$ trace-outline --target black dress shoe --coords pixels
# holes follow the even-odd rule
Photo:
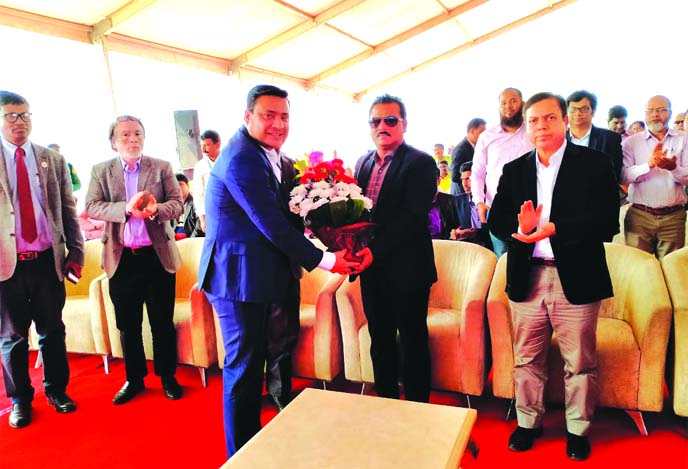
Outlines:
[[[270,397],[276,407],[277,407],[278,411],[282,411],[289,403],[290,401],[289,399],[278,396],[279,395],[270,394]]]
[[[162,385],[166,398],[172,400],[177,400],[181,398],[183,394],[183,389],[179,384],[174,376],[169,377],[165,377],[161,378]]]
[[[511,435],[509,439],[509,449],[515,451],[526,451],[532,448],[535,440],[543,435],[543,427],[531,428],[526,428],[518,426]]]
[[[567,432],[567,441],[566,452],[568,457],[577,461],[584,461],[590,456],[591,448],[588,436],[580,436]]]
[[[142,392],[145,388],[143,382],[131,382],[127,381],[123,386],[116,394],[113,400],[113,404],[118,405],[126,403]]]
[[[72,412],[76,410],[76,405],[74,401],[64,392],[60,393],[52,394],[46,394],[47,399],[50,404],[54,406],[57,412],[61,413],[65,413]]]
[[[21,428],[26,426],[31,423],[32,411],[31,402],[21,403],[14,404],[9,419],[9,425],[14,428]]]

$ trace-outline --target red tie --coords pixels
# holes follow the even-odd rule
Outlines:
[[[17,181],[17,187],[21,220],[22,238],[30,243],[36,240],[37,236],[37,228],[36,224],[33,204],[31,195],[31,191],[28,173],[25,161],[25,151],[19,146],[15,152],[16,171]]]

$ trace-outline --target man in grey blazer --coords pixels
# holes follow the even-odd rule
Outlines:
[[[173,322],[175,287],[175,274],[181,263],[170,221],[178,218],[183,212],[182,196],[170,162],[142,155],[145,133],[141,119],[125,115],[117,118],[110,127],[109,137],[113,150],[118,151],[118,156],[93,167],[86,199],[86,209],[89,217],[106,222],[103,237],[103,267],[109,279],[110,297],[113,302],[125,360],[126,382],[113,399],[113,404],[124,404],[144,390],[144,378],[147,372],[142,336],[143,305],[145,302],[153,337],[154,373],[161,377],[163,390],[168,399],[179,399],[182,395],[182,389],[175,378],[177,356],[175,328]]]
[[[64,158],[56,152],[35,144],[29,140],[32,126],[29,104],[21,95],[0,90],[0,128],[2,132],[0,167],[0,350],[6,394],[12,399],[13,407],[9,420],[10,427],[21,428],[31,423],[33,392],[28,371],[28,335],[31,322],[35,323],[44,366],[44,390],[49,403],[62,413],[74,411],[77,405],[66,393],[69,375],[65,343],[65,328],[61,317],[65,299],[64,277],[68,276],[75,281],[80,277],[84,258],[83,242],[72,192],[71,178]]]

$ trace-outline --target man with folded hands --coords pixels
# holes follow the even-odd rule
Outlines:
[[[567,107],[563,97],[549,93],[536,93],[524,104],[526,132],[536,149],[504,166],[488,220],[490,230],[507,243],[507,288],[514,330],[514,382],[518,426],[509,439],[509,448],[514,451],[529,450],[536,439],[543,435],[544,390],[547,379],[547,355],[553,332],[557,335],[564,368],[567,439],[566,453],[573,460],[586,460],[590,453],[589,431],[597,397],[596,330],[601,300],[613,296],[612,285],[606,261],[604,245],[618,232],[619,201],[616,180],[609,157],[595,150],[566,141]]]
[[[0,90],[0,129],[2,136],[0,143],[0,349],[5,389],[13,404],[8,423],[13,428],[25,427],[31,423],[34,392],[28,370],[28,339],[31,322],[35,323],[44,370],[44,390],[48,401],[60,414],[76,410],[75,402],[66,394],[69,372],[65,343],[65,327],[62,321],[62,311],[65,301],[64,277],[78,282],[84,260],[84,249],[73,195],[71,178],[65,159],[57,153],[34,143],[29,140],[32,128],[31,112],[26,98],[11,92]]]
[[[661,96],[654,96],[647,102],[645,112],[646,129],[624,140],[622,145],[623,153],[623,168],[622,175],[623,183],[629,185],[628,200],[631,205],[625,216],[624,225],[625,244],[649,252],[659,258],[684,246],[686,214],[684,207],[687,201],[685,187],[688,182],[688,135],[678,130],[670,129],[668,125],[671,117],[671,104],[668,98]]]
[[[147,368],[142,336],[143,306],[145,302],[153,338],[154,370],[156,375],[160,376],[165,397],[174,400],[182,398],[182,389],[175,378],[177,358],[176,332],[173,321],[175,290],[175,273],[182,263],[170,221],[178,218],[183,212],[182,196],[170,162],[142,155],[145,133],[142,122],[136,117],[125,115],[117,118],[110,126],[109,139],[118,156],[93,167],[86,200],[86,209],[90,218],[106,221],[103,237],[103,267],[109,279],[110,298],[113,302],[125,360],[126,382],[113,399],[113,404],[124,404],[143,391]]]

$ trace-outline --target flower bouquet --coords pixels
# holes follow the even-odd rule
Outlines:
[[[321,161],[313,166],[308,167],[300,177],[300,183],[290,193],[291,198],[289,204],[290,210],[302,217],[306,226],[332,251],[347,249],[346,258],[350,260],[361,260],[353,254],[367,246],[373,235],[374,223],[368,222],[372,201],[364,196],[356,180],[345,173],[342,160],[335,159],[331,161]]]

